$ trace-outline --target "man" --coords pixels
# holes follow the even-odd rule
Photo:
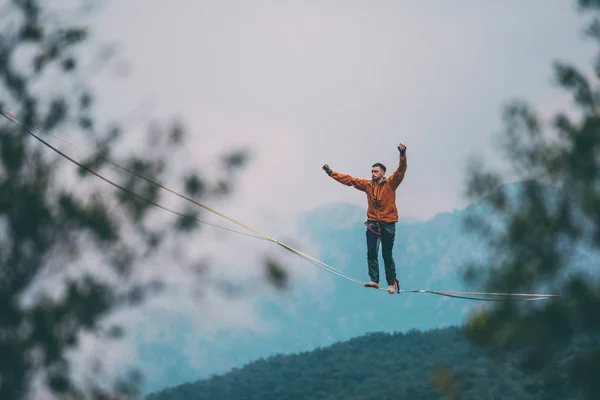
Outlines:
[[[327,164],[322,167],[328,175],[342,184],[353,187],[366,193],[368,203],[366,227],[368,273],[372,280],[364,285],[366,287],[379,288],[379,265],[378,261],[379,245],[381,243],[389,294],[394,294],[395,285],[399,283],[396,277],[395,263],[392,252],[395,236],[396,224],[398,220],[398,214],[396,206],[396,190],[404,178],[407,167],[406,146],[401,143],[398,147],[399,153],[399,167],[387,178],[385,177],[386,167],[380,163],[373,164],[371,172],[372,176],[371,180],[355,178],[349,175],[339,173],[331,170]]]

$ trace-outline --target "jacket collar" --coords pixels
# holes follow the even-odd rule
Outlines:
[[[382,184],[386,183],[387,179],[387,177],[383,177],[380,183],[378,184]],[[371,184],[375,184],[376,182],[373,180],[370,181]]]

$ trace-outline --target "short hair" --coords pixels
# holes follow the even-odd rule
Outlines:
[[[374,164],[373,163],[372,167],[379,167],[384,171],[382,172],[386,172],[386,166],[381,163],[378,162]]]

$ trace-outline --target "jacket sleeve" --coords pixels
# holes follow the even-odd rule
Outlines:
[[[347,186],[352,186],[357,189],[365,192],[369,181],[365,179],[358,179],[346,174],[342,174],[334,171],[333,170],[330,176],[337,181]]]
[[[407,161],[406,154],[400,156],[399,165],[397,169],[388,179],[390,185],[393,190],[397,189],[400,184],[403,180],[407,169]]]

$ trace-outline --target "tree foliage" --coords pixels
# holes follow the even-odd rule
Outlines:
[[[525,371],[546,378],[548,397],[563,398],[570,392],[583,398],[600,399],[600,382],[595,376],[600,366],[600,344],[597,339],[600,332],[600,281],[597,273],[600,244],[600,96],[596,80],[600,75],[600,53],[593,67],[596,76],[588,76],[570,63],[559,61],[554,62],[555,79],[558,86],[570,94],[575,112],[560,111],[547,122],[525,100],[512,101],[505,109],[504,118],[506,128],[502,137],[504,154],[515,175],[524,181],[518,193],[509,193],[497,188],[502,179],[501,173],[479,165],[469,173],[468,195],[474,198],[483,197],[491,213],[485,218],[468,221],[468,228],[486,239],[491,250],[493,264],[469,268],[467,281],[491,291],[518,292],[557,292],[561,297],[541,302],[501,303],[475,314],[469,322],[467,332],[473,341],[501,358],[516,358]],[[592,21],[585,30],[587,36],[600,44],[600,21],[596,13],[600,10],[600,2],[579,0],[578,7],[592,15]],[[574,254],[588,253],[590,265],[575,265]],[[576,349],[569,357],[565,358],[566,349]],[[491,220],[503,222],[496,225]]]
[[[103,354],[96,354],[94,363],[76,371],[71,368],[69,353],[78,349],[83,335],[93,335],[103,340],[117,339],[123,335],[123,329],[105,323],[114,311],[137,305],[164,286],[159,278],[150,273],[153,261],[163,255],[178,256],[177,243],[197,231],[198,226],[186,217],[174,218],[144,201],[113,188],[36,142],[26,131],[35,131],[35,125],[56,133],[76,128],[78,144],[84,141],[95,148],[95,154],[83,161],[84,165],[100,173],[111,170],[105,159],[109,158],[155,181],[168,180],[170,185],[182,187],[188,195],[201,199],[214,198],[227,190],[234,168],[243,166],[246,160],[243,151],[224,156],[222,180],[210,183],[192,168],[183,169],[183,159],[177,159],[177,171],[170,168],[186,141],[186,132],[180,123],[151,125],[139,148],[129,154],[117,153],[123,142],[123,129],[120,123],[103,124],[95,116],[95,97],[87,82],[92,70],[81,66],[81,49],[89,51],[92,34],[83,21],[98,2],[82,0],[76,10],[52,10],[50,2],[35,0],[11,0],[1,6],[0,17],[0,108],[23,118],[21,127],[3,119],[0,123],[0,399],[18,399],[53,394],[65,398],[111,398],[115,393],[136,396],[140,377],[135,372],[112,384],[100,380]],[[146,181],[122,173],[116,179],[120,185],[152,201],[160,202],[164,193]],[[180,257],[172,257],[183,270],[195,262]],[[198,215],[197,209],[189,208],[185,212],[191,216]],[[106,63],[106,50],[101,48],[100,57]],[[177,265],[171,264],[171,273],[177,273]]]

